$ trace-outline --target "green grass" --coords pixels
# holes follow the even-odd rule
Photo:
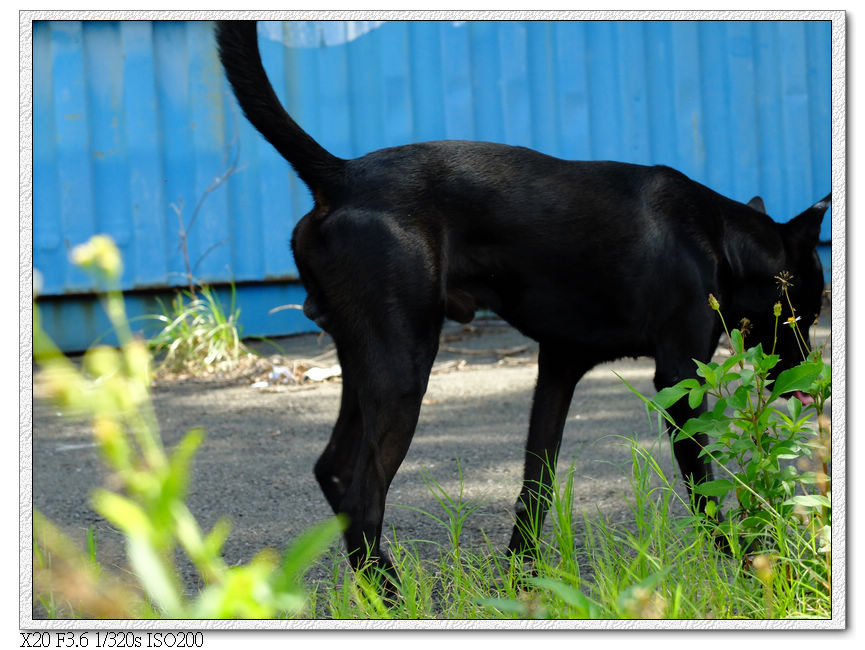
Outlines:
[[[349,571],[343,554],[333,550],[319,565],[329,577],[310,585],[311,597],[305,616],[316,618],[359,619],[532,619],[715,619],[830,618],[830,591],[811,567],[815,555],[805,536],[781,539],[768,573],[746,558],[735,559],[721,553],[674,488],[649,451],[633,440],[623,439],[632,451],[631,489],[628,500],[631,516],[627,521],[614,523],[601,513],[582,516],[582,526],[574,526],[573,472],[568,472],[556,491],[540,549],[533,561],[508,557],[500,546],[487,540],[466,546],[459,532],[476,506],[463,501],[461,494],[448,496],[430,476],[427,482],[440,507],[438,511],[420,514],[431,518],[444,528],[448,544],[404,542],[393,536],[389,546],[402,591],[396,603],[384,604],[366,575],[361,577]]]
[[[299,617],[321,619],[665,619],[669,620],[700,619],[830,618],[831,614],[830,590],[809,567],[815,554],[802,539],[784,539],[767,575],[751,563],[725,556],[716,549],[709,535],[685,509],[686,505],[651,453],[634,440],[622,439],[632,452],[628,520],[615,523],[602,513],[582,514],[579,526],[574,521],[578,505],[573,502],[573,471],[568,471],[556,489],[538,555],[532,562],[507,556],[500,542],[484,539],[471,544],[462,539],[461,529],[477,507],[465,501],[460,492],[449,496],[430,475],[427,484],[439,507],[429,512],[417,512],[439,524],[448,542],[402,541],[392,531],[388,547],[400,581],[401,593],[397,602],[384,602],[374,571],[355,575],[337,544],[315,564],[318,580],[306,580],[307,604]],[[70,617],[70,606],[58,604],[50,593],[40,594],[40,604],[49,617]],[[37,547],[37,562],[52,561]],[[95,564],[95,545],[88,550],[91,567]]]
[[[161,324],[161,330],[149,341],[154,353],[159,360],[160,368],[170,372],[184,372],[196,375],[210,372],[221,365],[236,363],[248,350],[242,342],[239,321],[240,312],[235,303],[235,291],[233,285],[229,307],[224,308],[214,290],[206,286],[202,286],[194,293],[188,290],[178,292],[170,305],[161,304],[163,313],[150,317]]]

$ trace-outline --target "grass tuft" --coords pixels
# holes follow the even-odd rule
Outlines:
[[[154,353],[160,360],[158,371],[177,374],[181,373],[195,375],[207,374],[225,366],[237,363],[239,359],[250,353],[241,340],[242,331],[239,324],[240,311],[236,306],[235,290],[232,285],[230,306],[226,311],[213,289],[202,285],[195,294],[189,290],[180,291],[168,306],[160,302],[163,313],[152,316],[163,328],[149,341]]]

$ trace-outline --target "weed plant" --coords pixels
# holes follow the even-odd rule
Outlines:
[[[689,437],[700,431],[708,433],[710,441],[702,453],[716,462],[726,476],[694,487],[694,492],[718,499],[707,508],[709,522],[736,558],[743,558],[766,590],[766,618],[786,617],[808,609],[816,599],[819,610],[828,607],[831,590],[831,521],[830,430],[825,408],[831,393],[831,367],[822,360],[823,349],[809,350],[788,295],[791,276],[783,273],[776,279],[793,315],[780,324],[781,303],[775,304],[776,333],[779,325],[792,328],[804,357],[800,364],[780,372],[773,380],[771,372],[781,359],[774,352],[764,353],[761,344],[745,350],[745,337],[740,330],[727,331],[732,353],[723,363],[697,364],[699,379],[687,379],[663,391],[647,404],[670,420],[664,409],[687,395],[691,407],[699,406],[708,395],[715,399],[714,407],[685,423],[674,437]],[[725,518],[721,516],[720,506],[725,499],[731,502]],[[710,296],[710,304],[724,322],[717,300]]]
[[[242,332],[239,321],[240,309],[236,307],[236,292],[232,284],[229,308],[225,309],[214,290],[206,285],[197,288],[178,291],[169,306],[159,301],[162,313],[150,317],[162,327],[150,341],[154,354],[160,359],[160,370],[172,373],[183,373],[196,376],[210,373],[217,369],[237,363],[249,351],[241,340]]]
[[[40,328],[38,314],[34,308],[34,355],[42,370],[42,378],[51,397],[66,409],[90,420],[101,457],[111,472],[109,483],[114,489],[97,489],[92,496],[93,509],[125,535],[129,563],[139,583],[133,588],[106,574],[96,561],[96,536],[88,535],[88,554],[83,553],[38,512],[34,513],[34,595],[47,614],[105,618],[265,618],[302,613],[306,601],[299,577],[339,533],[343,523],[336,517],[302,535],[282,557],[266,548],[245,565],[227,566],[220,553],[231,527],[225,519],[218,522],[210,532],[204,534],[184,501],[194,454],[205,438],[202,429],[191,430],[170,453],[163,447],[149,395],[151,357],[146,345],[131,336],[121,294],[117,287],[122,268],[119,254],[111,239],[99,235],[73,252],[73,259],[105,283],[104,305],[120,342],[120,349],[100,345],[87,351],[80,370],[60,352]],[[174,562],[175,550],[184,551],[206,586],[192,598],[186,595]]]
[[[195,269],[209,253],[226,243],[225,239],[208,247],[194,264],[189,255],[189,236],[206,200],[232,176],[239,171],[238,163],[240,152],[236,122],[234,123],[234,136],[224,152],[225,166],[214,178],[198,199],[188,223],[184,216],[185,207],[182,199],[170,206],[178,218],[178,233],[185,270],[186,289],[178,291],[168,306],[160,300],[161,313],[147,318],[156,320],[160,329],[150,342],[154,352],[160,360],[160,370],[170,373],[197,376],[209,374],[224,367],[236,364],[242,356],[250,353],[240,338],[242,334],[239,321],[240,311],[236,306],[235,285],[231,283],[231,296],[229,308],[225,310],[212,287],[198,283],[195,277]]]

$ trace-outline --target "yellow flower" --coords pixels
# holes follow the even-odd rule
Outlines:
[[[89,241],[74,248],[71,253],[71,260],[77,265],[89,270],[91,269],[102,273],[112,278],[118,278],[122,272],[122,262],[120,254],[113,240],[108,235],[94,235]]]

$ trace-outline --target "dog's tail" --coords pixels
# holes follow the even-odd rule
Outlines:
[[[299,126],[285,110],[276,95],[264,69],[259,51],[255,21],[221,21],[217,23],[216,36],[220,59],[238,102],[250,122],[292,166],[298,175],[316,196],[320,194],[332,198],[339,193],[344,185],[345,160],[337,157],[328,152]]]

